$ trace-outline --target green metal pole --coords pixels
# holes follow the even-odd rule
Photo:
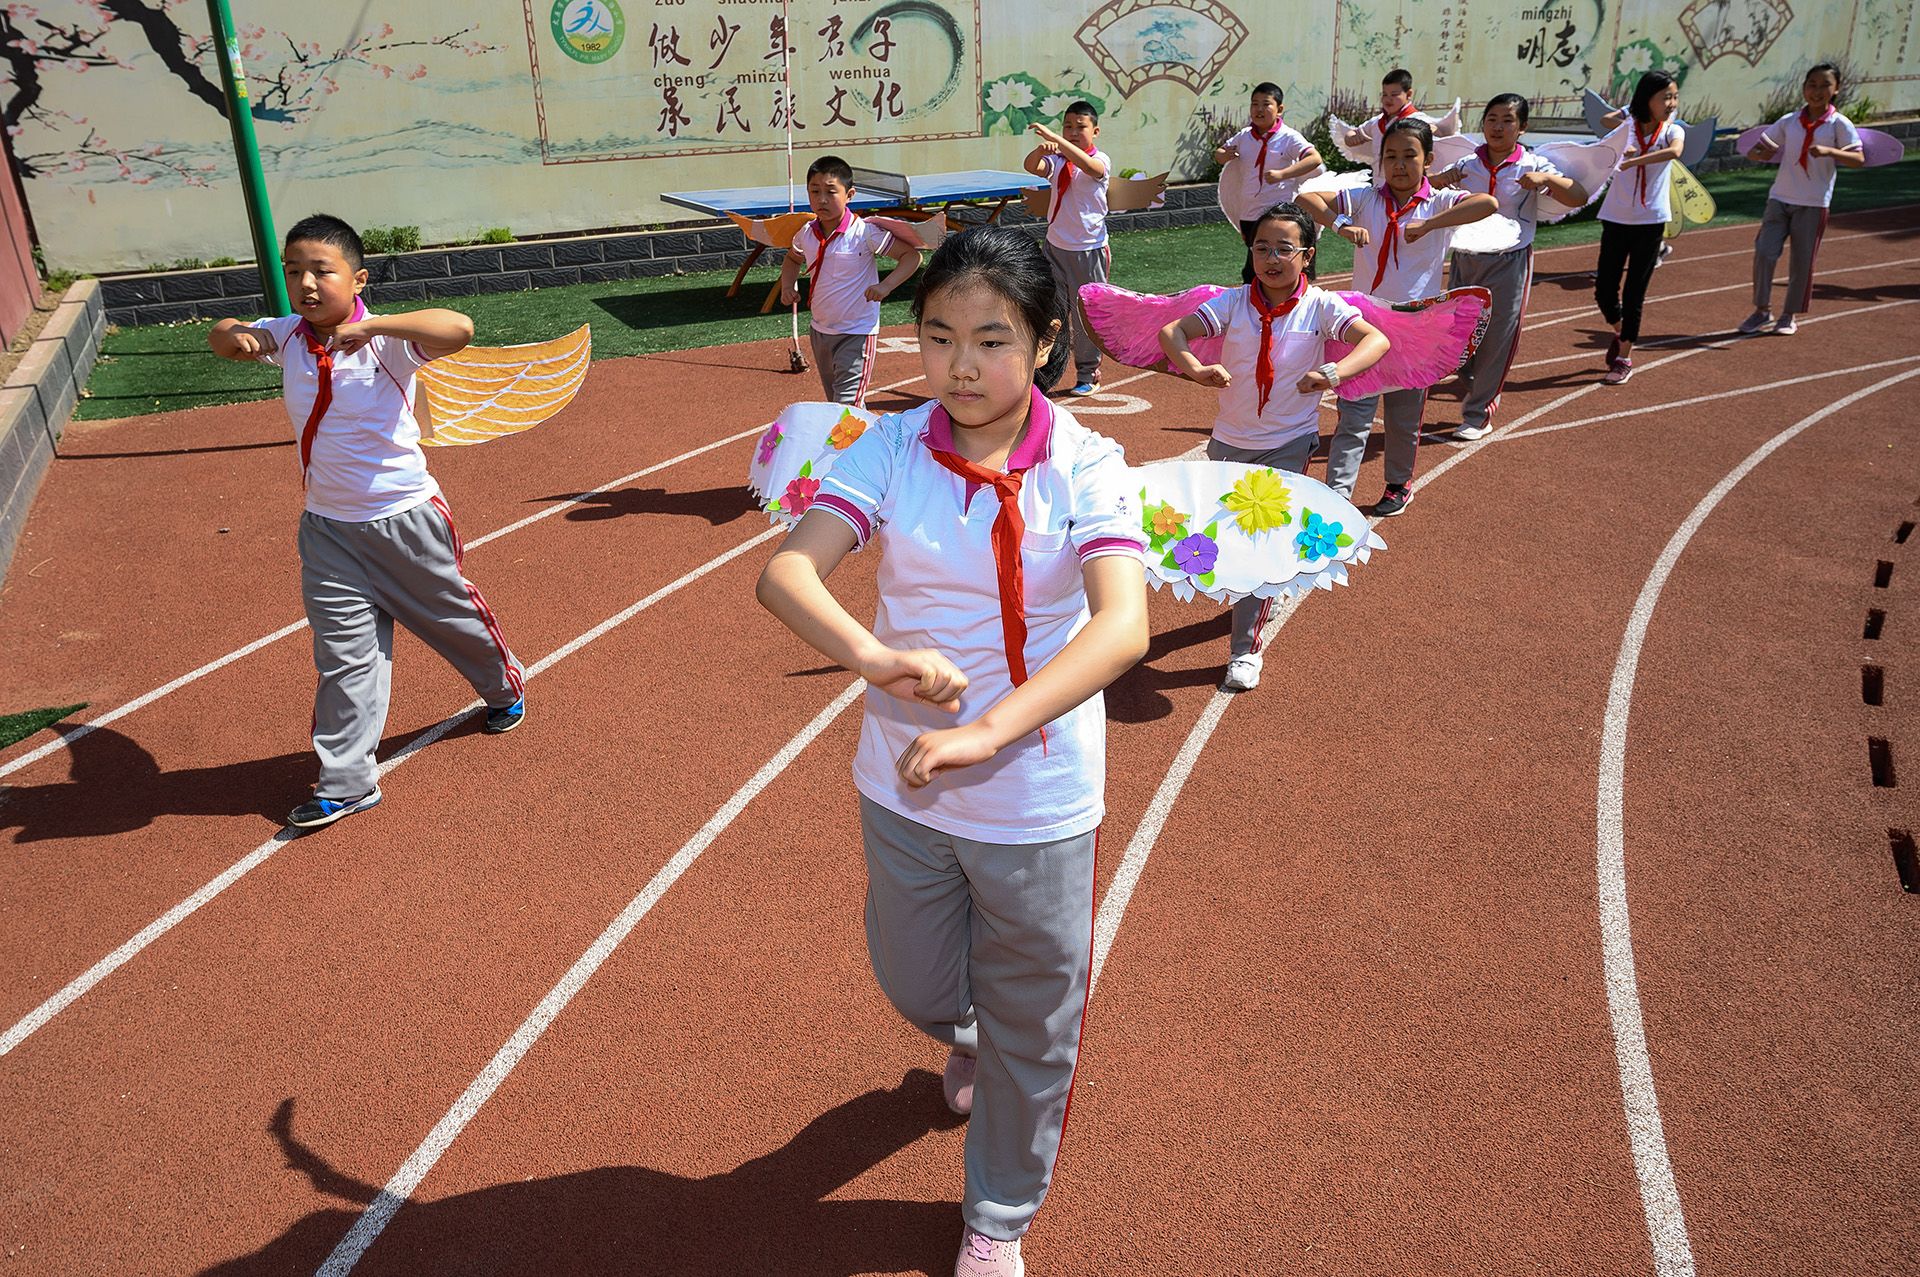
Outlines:
[[[274,315],[285,315],[291,311],[284,283],[274,225],[252,121],[250,99],[228,0],[207,0],[215,49],[225,90],[236,159],[242,183],[263,293]]]

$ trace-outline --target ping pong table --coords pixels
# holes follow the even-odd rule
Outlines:
[[[956,205],[979,206],[997,200],[986,220],[995,223],[1009,202],[1019,197],[1024,189],[1045,184],[1030,173],[982,169],[923,175],[899,174],[854,167],[855,195],[848,206],[858,212],[902,213],[936,207],[946,211]],[[776,185],[666,193],[659,196],[665,202],[721,219],[731,213],[750,218],[767,218],[810,209],[804,186]],[[747,273],[768,245],[750,242],[750,252],[728,290],[727,297],[736,296]],[[761,310],[769,311],[778,292],[777,282]]]

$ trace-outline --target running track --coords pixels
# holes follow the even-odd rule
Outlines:
[[[1900,891],[1888,831],[1920,832],[1912,791],[1920,561],[1899,531],[1920,517],[1912,424],[1920,254],[1899,211],[1834,219],[1812,323],[1793,339],[1715,340],[1743,315],[1748,227],[1692,232],[1659,275],[1634,381],[1601,389],[1583,247],[1544,255],[1517,372],[1493,438],[1423,449],[1420,497],[1350,587],[1281,615],[1261,690],[1219,697],[1224,616],[1156,594],[1153,654],[1113,690],[1099,978],[1060,1178],[1026,1249],[1039,1273],[1891,1273],[1920,1248],[1913,1211],[1917,901]],[[0,1251],[17,1273],[934,1273],[951,1267],[961,1134],[937,1099],[938,1052],[897,1022],[870,982],[859,928],[862,880],[848,771],[858,700],[750,600],[769,542],[742,489],[747,429],[812,388],[770,343],[602,363],[565,417],[532,434],[433,456],[487,594],[533,677],[528,726],[504,740],[480,737],[456,675],[403,638],[387,755],[450,720],[388,776],[383,808],[308,839],[273,838],[310,776],[306,635],[292,631],[49,751],[45,733],[0,755],[0,1030]],[[277,403],[71,427],[0,598],[0,676],[11,708],[88,699],[95,720],[299,621],[289,443]],[[1109,369],[1104,428],[1137,460],[1185,452],[1204,439],[1212,397],[1188,384]],[[871,607],[871,565],[853,560],[842,588],[857,612]],[[877,384],[913,378],[915,355],[883,350]]]

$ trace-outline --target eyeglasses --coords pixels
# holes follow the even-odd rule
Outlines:
[[[1312,251],[1311,247],[1295,245],[1256,245],[1251,246],[1251,254],[1288,260]]]

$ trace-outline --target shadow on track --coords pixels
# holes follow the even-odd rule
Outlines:
[[[354,1270],[358,1276],[539,1273],[546,1277],[578,1275],[847,1277],[872,1272],[941,1274],[950,1271],[962,1224],[954,1202],[825,1199],[928,1132],[955,1128],[963,1121],[945,1110],[937,1075],[913,1069],[895,1089],[869,1091],[818,1116],[781,1148],[721,1174],[692,1179],[638,1166],[612,1167],[490,1187],[429,1202],[407,1202]],[[274,1277],[315,1270],[351,1228],[360,1211],[332,1209],[311,1212],[259,1251],[203,1270],[202,1277]],[[277,1109],[269,1128],[292,1169],[307,1177],[317,1192],[363,1207],[375,1199],[379,1186],[356,1180],[298,1141],[292,1130],[293,1100]]]

